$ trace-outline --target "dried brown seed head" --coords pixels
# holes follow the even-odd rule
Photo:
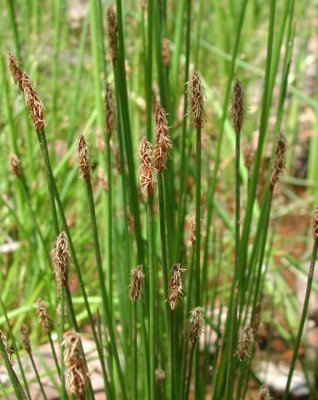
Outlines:
[[[68,247],[68,242],[66,233],[63,230],[58,236],[52,247],[51,254],[54,270],[55,276],[59,290],[64,287],[67,287],[69,283],[70,258]]]
[[[88,145],[85,137],[81,134],[78,139],[77,144],[77,157],[79,168],[80,173],[80,177],[84,179],[87,183],[91,178],[92,170],[89,158]]]
[[[105,121],[107,133],[110,137],[113,132],[114,122],[114,112],[113,99],[111,86],[108,82],[106,85],[105,96]]]
[[[249,172],[250,170],[254,160],[254,151],[252,146],[250,145],[246,145],[243,150],[244,161],[245,167],[246,167]]]
[[[155,377],[156,383],[157,385],[161,385],[163,384],[165,379],[165,375],[164,371],[160,368],[157,368],[155,371]]]
[[[200,307],[195,307],[191,312],[191,314],[189,320],[189,338],[192,344],[196,343],[199,337],[204,330],[203,309]]]
[[[3,332],[0,329],[0,340],[1,340],[5,351],[8,359],[10,363],[13,367],[14,364],[14,361],[12,357],[11,352],[8,345],[7,339]],[[1,358],[1,353],[0,356]]]
[[[19,165],[20,163],[18,157],[17,158],[16,154],[11,153],[10,156],[10,167],[13,174],[18,178],[20,178],[21,174],[20,165]]]
[[[169,66],[170,62],[170,40],[166,38],[165,37],[162,41],[162,62],[164,66]]]
[[[139,151],[139,174],[140,184],[143,192],[149,197],[153,195],[154,191],[154,168],[152,162],[152,152],[151,143],[144,137],[140,140]]]
[[[48,310],[47,306],[41,298],[39,298],[37,302],[37,312],[39,316],[40,322],[42,326],[46,333],[50,333],[53,329],[53,324],[51,318],[49,317]]]
[[[234,83],[233,89],[232,104],[232,114],[234,129],[236,134],[240,133],[244,122],[245,108],[244,94],[240,80],[236,79]]]
[[[19,63],[16,57],[11,53],[9,53],[8,58],[9,69],[11,73],[15,83],[18,84],[20,90],[23,91],[21,84],[23,73],[24,73],[22,69],[20,68]]]
[[[252,328],[249,324],[240,332],[239,336],[237,348],[237,355],[239,359],[241,362],[245,360],[250,356],[250,352],[251,346],[254,342],[254,333]]]
[[[76,331],[70,330],[65,332],[63,336],[64,339],[62,344],[65,350],[64,353],[64,361],[66,369],[66,373],[68,380],[70,394],[74,395],[81,399],[84,399],[85,393],[85,389],[89,378],[81,348],[80,340],[80,336]]]
[[[168,301],[171,309],[174,310],[177,306],[179,302],[183,295],[182,286],[182,272],[186,271],[181,266],[181,264],[174,264],[172,267],[170,274],[169,288],[169,292]]]
[[[202,84],[198,73],[195,71],[189,84],[189,102],[192,121],[196,129],[202,129],[205,117],[204,106],[204,100],[205,98]]]
[[[318,239],[318,206],[317,206],[314,212],[312,223],[312,233],[315,240]]]
[[[26,352],[30,354],[31,352],[31,347],[29,335],[29,331],[26,325],[24,324],[22,324],[20,328],[21,337],[22,345],[22,346]]]
[[[282,134],[280,134],[276,147],[275,157],[274,158],[271,175],[270,179],[269,188],[272,192],[274,189],[276,184],[278,183],[280,176],[283,172],[285,167],[286,161],[286,152],[287,144],[286,137]]]
[[[114,65],[116,58],[116,45],[117,25],[117,17],[113,6],[110,6],[107,10],[106,17],[107,21],[108,33],[108,45],[110,57]]]
[[[169,135],[169,131],[167,118],[164,110],[158,102],[156,106],[155,117],[155,126],[156,140],[154,152],[155,168],[157,172],[161,172],[164,167],[169,151],[172,147],[171,139]]]
[[[136,268],[131,271],[131,281],[129,287],[129,296],[131,300],[131,301],[135,303],[140,297],[142,290],[144,282],[144,274],[142,270],[142,265],[138,265]]]
[[[271,400],[270,392],[269,392],[268,388],[263,386],[260,390],[259,395],[259,400]]]

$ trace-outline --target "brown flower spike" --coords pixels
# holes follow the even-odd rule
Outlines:
[[[286,162],[286,152],[287,144],[286,137],[281,133],[278,140],[274,159],[272,169],[269,186],[269,190],[273,191],[275,187],[278,182],[280,177],[284,170]]]
[[[172,147],[171,138],[170,140],[169,132],[168,123],[165,112],[158,102],[156,106],[155,117],[155,126],[156,140],[154,152],[155,168],[157,172],[161,172],[164,167],[169,151]]]
[[[70,394],[77,396],[80,399],[84,399],[85,395],[85,388],[88,381],[88,373],[85,364],[81,349],[80,340],[80,335],[73,330],[69,330],[63,334],[64,339],[62,344],[65,350],[64,355],[64,361],[66,369],[66,373],[68,378],[69,388]]]
[[[106,131],[109,137],[113,133],[114,119],[114,114],[113,99],[111,86],[108,82],[106,85],[105,96],[105,119]]]
[[[168,301],[171,309],[174,310],[177,306],[180,300],[183,295],[182,286],[182,272],[186,271],[181,266],[181,264],[174,264],[171,269],[169,287],[169,292]]]
[[[165,37],[162,41],[162,62],[164,66],[169,66],[170,62],[170,40],[166,38]]]
[[[7,341],[7,339],[3,332],[0,329],[0,340],[1,340],[5,351],[9,361],[12,366],[14,365],[14,361],[11,355],[11,354]],[[1,353],[0,356],[1,358]]]
[[[79,168],[80,173],[80,177],[84,179],[87,183],[91,178],[92,170],[91,171],[91,166],[89,158],[88,145],[85,137],[81,134],[78,139],[77,144],[77,157]]]
[[[154,190],[154,168],[152,162],[152,154],[151,143],[144,137],[140,140],[139,151],[139,174],[140,184],[143,192],[149,197],[153,196]]]
[[[249,325],[248,325],[240,332],[239,336],[237,350],[237,355],[239,359],[241,362],[247,359],[250,355],[250,348],[254,341],[254,333],[253,328]]]
[[[108,35],[108,45],[110,57],[114,65],[116,58],[116,45],[117,25],[117,19],[115,11],[113,6],[110,6],[107,10],[106,16],[108,31],[107,29]]]
[[[41,130],[45,130],[44,117],[44,108],[42,103],[29,77],[20,67],[17,58],[11,54],[9,54],[9,68],[13,77],[14,81],[18,84],[20,91],[23,92],[25,98],[25,102],[30,111],[30,115],[33,121],[35,128]]]
[[[142,291],[144,280],[144,274],[142,270],[142,265],[138,265],[136,268],[131,271],[131,281],[129,287],[129,296],[132,302],[135,303],[140,297]]]
[[[312,233],[315,240],[318,240],[318,206],[317,206],[314,212],[314,214],[312,222]]]
[[[39,316],[40,322],[42,326],[46,333],[50,333],[53,329],[53,324],[51,318],[49,317],[48,310],[47,306],[41,298],[39,298],[37,302],[37,313]]]
[[[195,71],[189,84],[189,102],[192,121],[196,129],[202,129],[205,117],[204,106],[204,100],[205,98],[202,84],[198,73]]]
[[[16,154],[11,153],[10,156],[10,167],[13,174],[18,178],[20,178],[21,174],[20,166],[19,165],[20,163],[18,157],[17,158]]]
[[[200,307],[195,307],[191,312],[191,314],[189,320],[189,338],[192,344],[196,343],[199,337],[204,330],[202,308]]]
[[[54,268],[54,272],[57,283],[59,290],[64,287],[68,287],[69,279],[70,259],[68,247],[68,242],[66,233],[63,230],[58,236],[55,242],[54,241],[53,247],[51,251],[51,255]]]
[[[21,337],[22,345],[22,346],[26,352],[30,354],[31,352],[31,347],[29,335],[29,331],[26,325],[24,324],[22,324],[20,328]]]
[[[245,108],[244,96],[242,86],[240,80],[236,79],[234,83],[233,89],[232,106],[232,114],[234,129],[236,134],[240,134],[243,124],[244,120]]]

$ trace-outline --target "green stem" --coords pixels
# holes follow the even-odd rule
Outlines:
[[[32,353],[29,353],[30,360],[36,376],[37,381],[39,385],[41,393],[42,393],[43,399],[47,400],[47,397],[44,390],[39,374],[35,363],[34,360]],[[65,386],[64,389],[65,391]],[[63,384],[64,386],[64,383]]]

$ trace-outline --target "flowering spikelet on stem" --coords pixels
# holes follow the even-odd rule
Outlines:
[[[170,40],[166,38],[165,37],[162,41],[162,62],[164,66],[169,66],[170,62]]]
[[[113,132],[114,120],[114,113],[113,98],[111,86],[108,82],[106,85],[105,94],[105,124],[107,133],[110,137]]]
[[[117,17],[113,6],[110,6],[107,10],[106,14],[107,24],[108,30],[107,28],[108,36],[108,45],[110,57],[113,64],[115,63],[116,57],[116,45],[117,25]]]
[[[31,347],[29,335],[29,331],[26,325],[24,324],[22,324],[20,328],[20,329],[21,336],[22,346],[27,353],[30,354],[31,352]]]
[[[252,146],[250,145],[246,145],[243,150],[243,154],[245,167],[246,167],[248,171],[250,171],[254,160],[254,151]]]
[[[81,134],[78,139],[77,144],[77,157],[79,168],[80,173],[80,177],[84,179],[87,183],[91,178],[92,170],[89,158],[88,145],[85,137]]]
[[[286,162],[286,152],[287,144],[286,137],[281,133],[278,140],[276,147],[275,155],[273,163],[271,175],[269,184],[269,188],[272,192],[274,190],[275,186],[279,180],[280,176],[284,170]]]
[[[205,98],[202,84],[198,73],[195,71],[189,84],[189,103],[192,121],[196,129],[201,129],[203,126],[205,116],[204,107],[204,100]]]
[[[201,307],[195,307],[191,312],[189,320],[189,338],[192,344],[195,344],[203,331],[204,331],[203,310]]]
[[[88,381],[88,372],[87,372],[80,344],[80,335],[72,330],[68,330],[70,331],[65,332],[63,336],[64,339],[62,344],[65,350],[64,353],[64,360],[69,387],[70,394],[74,395],[81,399],[84,399],[85,393],[85,388]]]
[[[149,197],[153,196],[154,188],[154,168],[152,162],[152,153],[151,144],[146,137],[143,137],[140,142],[139,149],[139,174],[140,184],[143,192]]]
[[[53,330],[53,324],[51,319],[49,316],[48,312],[48,308],[47,306],[41,298],[39,298],[37,302],[37,313],[39,317],[40,321],[41,324],[46,333],[50,334],[49,333]]]
[[[312,233],[315,240],[318,240],[318,205],[315,209],[312,221]]]
[[[236,353],[238,357],[241,362],[247,359],[250,355],[250,348],[254,341],[254,332],[251,326],[249,325],[248,325],[240,332],[238,340],[237,351]]]
[[[44,108],[42,103],[29,77],[20,67],[17,58],[10,53],[8,57],[9,61],[9,68],[14,80],[18,85],[21,92],[23,92],[25,98],[25,102],[30,111],[30,115],[33,121],[35,129],[45,130],[44,117]]]
[[[11,153],[10,156],[10,167],[13,174],[18,178],[20,178],[21,175],[20,164],[19,160],[16,154]]]
[[[155,375],[156,383],[157,385],[161,385],[163,384],[165,379],[165,375],[164,371],[160,368],[157,368],[155,371]]]
[[[161,172],[164,167],[165,162],[168,155],[169,150],[172,146],[171,140],[169,134],[168,122],[166,116],[166,114],[162,106],[157,102],[155,113],[155,124],[156,140],[154,152],[155,168],[157,172]]]
[[[231,108],[234,129],[236,134],[240,133],[244,122],[245,108],[244,94],[243,92],[242,85],[239,79],[236,79],[234,83],[233,89],[232,104],[232,110]]]
[[[270,394],[268,388],[263,386],[260,390],[259,395],[259,400],[271,400]]]
[[[169,292],[168,301],[171,309],[174,310],[177,306],[180,300],[183,295],[182,286],[182,272],[186,271],[180,266],[182,265],[178,263],[173,265],[170,274],[169,288]]]
[[[64,287],[68,287],[69,279],[70,259],[68,247],[68,242],[66,233],[63,230],[58,236],[52,247],[51,254],[54,270],[55,276],[59,290]]]
[[[0,339],[2,342],[9,361],[12,366],[14,365],[14,361],[11,355],[11,353],[8,344],[7,339],[3,332],[0,329]],[[1,353],[0,356],[1,358]]]
[[[138,265],[136,268],[131,271],[131,281],[129,287],[129,296],[132,302],[135,303],[140,297],[142,290],[145,276],[142,270],[142,265]]]

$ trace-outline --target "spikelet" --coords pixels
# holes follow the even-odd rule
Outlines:
[[[244,162],[245,166],[249,172],[250,172],[254,159],[254,151],[252,146],[250,145],[246,145],[243,150]]]
[[[113,133],[114,119],[114,112],[113,99],[111,86],[108,82],[106,85],[105,94],[105,119],[106,131],[109,137]]]
[[[318,238],[318,206],[317,206],[314,212],[312,223],[312,233],[315,240],[317,240]]]
[[[3,332],[0,329],[0,340],[1,340],[6,353],[7,357],[9,361],[12,366],[14,365],[14,361],[11,355],[11,353],[8,344],[7,339]],[[0,356],[1,358],[1,353]]]
[[[161,385],[163,384],[165,379],[165,375],[164,371],[160,368],[157,368],[155,371],[155,376],[156,384],[160,386]]]
[[[271,399],[270,394],[268,388],[263,386],[260,390],[259,395],[259,400],[269,400]]]
[[[275,155],[273,163],[271,175],[269,184],[269,188],[272,192],[274,189],[276,184],[278,183],[280,176],[284,170],[286,162],[286,150],[287,144],[286,137],[282,134],[280,134],[277,144],[276,149]]]
[[[154,190],[154,168],[152,164],[152,151],[150,142],[144,137],[140,140],[139,151],[139,174],[140,184],[143,192],[149,197],[153,196]]]
[[[85,388],[88,381],[88,375],[85,364],[83,356],[81,349],[80,340],[80,335],[72,330],[68,330],[70,331],[65,332],[63,336],[64,339],[62,344],[65,350],[64,353],[64,361],[66,369],[66,373],[68,380],[70,394],[74,395],[83,400],[85,396]]]
[[[236,135],[240,133],[244,122],[245,107],[244,96],[242,86],[240,80],[236,79],[234,83],[233,89],[232,104],[232,112],[233,124]]]
[[[189,320],[189,338],[192,344],[196,343],[199,337],[204,330],[203,311],[201,307],[195,307],[191,312]]]
[[[81,134],[78,139],[77,144],[77,157],[80,174],[80,177],[83,179],[87,182],[91,179],[92,170],[89,158],[88,145],[85,137]]]
[[[131,271],[131,281],[129,287],[129,296],[132,302],[135,303],[140,297],[142,290],[145,276],[142,270],[142,265],[138,265],[136,268]]]
[[[181,266],[181,264],[174,264],[172,267],[170,275],[169,288],[169,292],[168,301],[171,309],[174,310],[177,306],[180,300],[183,295],[182,286],[182,272],[186,271]]]
[[[30,115],[33,121],[35,129],[45,130],[44,117],[44,108],[42,103],[29,77],[20,67],[17,58],[10,53],[8,57],[9,61],[9,68],[12,75],[15,83],[18,84],[20,90],[24,95],[26,104],[29,109]]]
[[[240,332],[238,341],[237,350],[236,355],[237,353],[238,358],[241,362],[247,359],[250,355],[250,348],[254,341],[254,333],[252,327],[248,325]]]
[[[45,332],[49,334],[53,329],[53,324],[51,318],[49,317],[48,310],[47,306],[41,298],[39,298],[37,302],[37,313],[39,316],[40,322]]]
[[[204,108],[204,101],[205,97],[201,81],[199,75],[195,71],[189,84],[189,101],[191,116],[192,121],[196,129],[202,129],[205,117]]]
[[[116,60],[116,45],[117,25],[117,17],[113,6],[110,6],[107,10],[106,15],[107,23],[108,31],[107,29],[108,35],[108,43],[109,53],[112,63],[114,64]]]
[[[164,66],[169,66],[170,62],[170,40],[166,38],[165,37],[162,41],[162,62]]]
[[[172,147],[171,138],[170,140],[169,132],[168,123],[165,112],[159,103],[157,103],[155,113],[155,124],[156,140],[154,152],[155,168],[157,172],[161,172],[164,167],[169,151]]]
[[[13,174],[18,178],[20,178],[21,174],[20,165],[19,165],[20,163],[18,157],[17,158],[16,154],[11,153],[10,156],[10,167]]]
[[[70,259],[68,247],[68,242],[66,233],[63,230],[58,236],[56,240],[53,245],[51,252],[51,256],[53,264],[55,276],[59,290],[64,287],[67,287],[69,283],[69,279]]]
[[[22,346],[26,352],[30,354],[31,352],[31,347],[29,335],[29,331],[26,325],[24,324],[22,324],[20,328],[21,337],[22,345]]]

